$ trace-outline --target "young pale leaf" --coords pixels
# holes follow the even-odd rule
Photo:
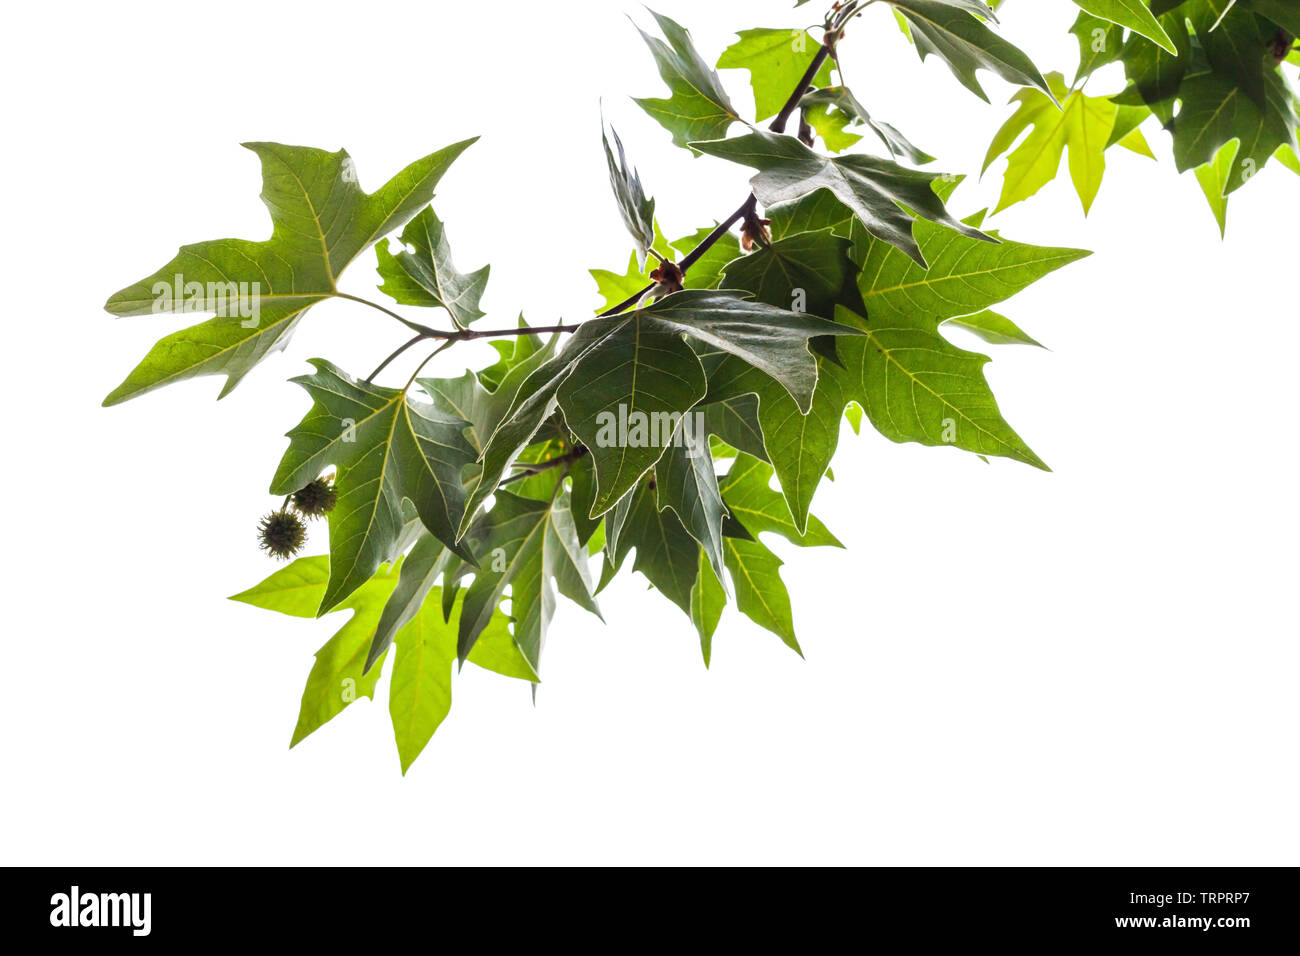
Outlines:
[[[1195,168],[1194,173],[1200,187],[1205,195],[1217,223],[1222,237],[1226,234],[1226,220],[1228,201],[1226,190],[1232,174],[1233,162],[1236,152],[1236,143],[1230,142],[1223,145],[1210,163]]]
[[[377,667],[365,669],[366,652],[385,603],[397,584],[400,561],[390,567],[385,566],[352,593],[337,609],[353,611],[352,617],[317,652],[303,692],[298,720],[291,739],[291,748],[335,716],[357,698],[372,697],[382,670],[382,655]],[[230,599],[297,616],[309,616],[315,612],[303,610],[311,604],[319,605],[327,587],[329,563],[325,555],[298,559],[285,568],[279,570],[253,588],[235,595]]]
[[[451,709],[453,664],[456,659],[456,625],[442,614],[440,589],[433,588],[414,616],[396,634],[397,651],[389,692],[389,710],[403,776],[423,750]],[[473,663],[503,675],[536,682],[537,675],[514,641],[505,615],[498,610],[483,629],[468,659]],[[457,620],[464,598],[463,592],[456,596],[450,619]]]
[[[636,243],[637,263],[643,269],[649,251],[655,243],[656,235],[654,220],[654,199],[646,197],[639,175],[628,162],[621,140],[611,126],[610,132],[613,136],[618,155],[617,160],[602,127],[602,142],[605,152],[611,185],[624,223]]]
[[[749,70],[756,108],[756,122],[777,115],[811,64],[820,45],[806,30],[762,28],[738,31],[739,40],[724,51],[717,63],[718,69],[741,68]],[[832,60],[827,58],[812,79],[810,86],[822,87],[831,85]]]
[[[884,159],[862,155],[827,158],[819,155],[793,137],[764,131],[754,131],[736,138],[694,144],[700,151],[759,169],[759,173],[750,180],[756,196],[766,206],[793,202],[822,189],[830,192],[853,213],[872,234],[900,248],[924,266],[925,260],[913,236],[913,214],[942,223],[970,237],[996,242],[985,234],[952,218],[929,185],[943,174],[914,171]]]
[[[716,73],[708,67],[694,47],[688,31],[670,18],[651,11],[667,42],[641,32],[655,59],[660,75],[673,94],[668,98],[641,98],[635,100],[646,112],[669,130],[676,145],[686,147],[692,140],[721,138],[740,117],[731,103]]]
[[[379,275],[385,280],[378,288],[400,304],[424,307],[443,307],[458,328],[463,328],[485,314],[478,306],[489,276],[490,265],[464,275],[455,268],[444,226],[430,205],[408,223],[400,237],[401,243],[411,247],[414,251],[400,251],[395,255],[390,251],[389,240],[385,239],[376,248]]]
[[[963,85],[987,102],[988,98],[975,75],[978,69],[988,69],[1015,85],[1034,86],[1049,92],[1042,76],[1029,58],[1018,48],[999,37],[974,16],[974,3],[942,0],[888,0],[906,19],[919,54],[923,61],[930,53],[939,56]]]
[[[411,164],[373,194],[365,194],[358,185],[353,162],[347,153],[268,143],[243,144],[261,158],[263,178],[262,197],[272,215],[272,238],[261,242],[225,238],[183,246],[175,258],[153,274],[113,294],[104,307],[119,317],[165,311],[216,312],[217,317],[162,339],[103,403],[110,406],[170,383],[197,376],[223,374],[228,378],[220,394],[227,395],[262,357],[286,345],[291,331],[309,307],[337,293],[336,278],[361,251],[410,220],[432,198],[433,190],[453,161],[473,142],[472,138],[445,148]]]
[[[1068,91],[1061,74],[1053,72],[1046,77],[1059,104],[1037,90],[1024,89],[1011,98],[1020,105],[1016,112],[997,133],[985,157],[982,173],[1029,128],[1029,134],[1009,155],[1002,193],[995,213],[1033,195],[1056,176],[1062,158],[1067,151],[1070,174],[1086,215],[1098,191],[1105,169],[1104,151],[1109,143],[1119,109],[1109,98],[1088,96],[1079,91]],[[1140,132],[1133,129],[1134,141],[1119,141],[1137,152],[1152,156]]]
[[[402,499],[410,499],[428,531],[466,560],[471,556],[457,544],[456,531],[465,513],[465,494],[461,481],[462,469],[474,461],[476,452],[463,435],[466,423],[427,405],[411,403],[403,391],[356,381],[325,360],[313,360],[317,372],[292,380],[304,387],[316,402],[301,423],[289,432],[290,443],[270,488],[273,495],[288,495],[319,476],[327,465],[337,465],[338,503],[329,516],[331,560],[330,581],[319,612],[327,612],[368,579],[389,555],[402,525]]]

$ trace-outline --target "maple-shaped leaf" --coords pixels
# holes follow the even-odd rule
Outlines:
[[[1284,144],[1297,149],[1297,128],[1300,124],[1295,95],[1281,70],[1269,70],[1265,77],[1265,106],[1262,110],[1231,78],[1199,68],[1188,74],[1180,88],[1182,103],[1175,122],[1173,144],[1176,168],[1181,172],[1213,162],[1223,145],[1235,140],[1237,146],[1223,195],[1231,194],[1251,179]]]
[[[935,321],[920,312],[874,313],[863,323],[866,339],[845,339],[840,348],[845,396],[861,406],[877,431],[893,441],[957,447],[977,454],[1008,457],[1047,471],[1047,467],[1005,421],[982,371],[989,358],[954,346],[940,335]],[[858,321],[853,314],[841,309],[841,321]]]
[[[821,44],[804,29],[783,29],[759,28],[737,31],[738,41],[724,51],[717,63],[718,69],[739,68],[748,70],[754,95],[757,121],[765,120],[779,112],[810,66]],[[828,57],[810,81],[811,86],[822,87],[831,85],[832,60]]]
[[[638,265],[643,268],[649,251],[654,245],[656,237],[656,228],[654,220],[654,199],[646,197],[639,175],[628,163],[622,142],[614,130],[610,129],[617,151],[617,159],[611,149],[602,124],[602,142],[605,152],[611,185],[624,223],[635,241]]]
[[[346,624],[318,651],[303,692],[298,720],[291,741],[292,747],[361,697],[373,698],[385,655],[379,654],[376,667],[365,667],[366,653],[379,620],[406,570],[401,560],[383,567],[335,609],[354,612]],[[390,709],[404,774],[446,714],[451,706],[450,678],[455,652],[454,629],[445,625],[438,592],[436,588],[397,632],[398,657],[390,690]],[[324,555],[299,558],[253,587],[230,599],[297,617],[314,617],[325,593],[329,576],[329,559]],[[528,680],[536,679],[509,633],[505,616],[499,613],[487,626],[469,661],[481,667],[507,676]]]
[[[269,240],[220,239],[183,246],[176,256],[156,272],[112,295],[104,306],[109,312],[121,316],[168,312],[215,312],[217,317],[161,339],[129,376],[103,402],[112,405],[170,383],[201,375],[224,374],[227,379],[220,396],[228,394],[257,362],[273,350],[283,348],[297,323],[311,306],[338,293],[337,276],[362,250],[401,226],[432,199],[433,190],[454,159],[473,143],[472,139],[445,148],[409,165],[376,192],[367,194],[358,185],[354,164],[347,153],[268,143],[245,143],[261,159],[263,176],[262,197],[271,213],[273,229]]]
[[[567,493],[561,492],[550,501],[538,501],[498,490],[494,506],[486,513],[475,533],[475,546],[480,562],[473,582],[466,592],[458,626],[457,652],[462,661],[469,656],[509,589],[514,640],[535,673],[540,671],[540,656],[559,592],[598,616],[600,612],[593,598],[585,550],[579,542],[572,520]]]
[[[559,404],[568,426],[590,451],[595,471],[596,489],[591,516],[603,513],[635,485],[672,443],[683,415],[706,393],[705,374],[696,356],[677,330],[660,321],[647,310],[638,310],[605,337],[601,343],[576,364],[558,392]]]
[[[1076,5],[1089,14],[1113,22],[1129,29],[1145,37],[1172,54],[1176,52],[1174,43],[1153,12],[1143,0],[1075,0]]]
[[[779,534],[800,547],[825,546],[842,548],[843,546],[817,517],[809,515],[802,530],[796,522],[783,496],[771,488],[770,483],[775,470],[771,465],[743,452],[736,459],[720,486],[720,492],[727,507],[744,528],[752,534],[771,532]]]
[[[290,443],[270,488],[273,495],[288,495],[317,478],[327,465],[337,466],[338,503],[330,514],[330,581],[319,612],[325,613],[367,580],[389,553],[400,528],[402,499],[410,499],[426,528],[444,544],[468,560],[471,554],[457,545],[457,530],[464,515],[466,495],[461,482],[463,469],[475,460],[475,451],[463,435],[466,423],[428,404],[412,402],[404,391],[354,380],[326,360],[313,360],[316,372],[292,380],[309,392],[315,403],[302,422],[289,432]]]
[[[815,336],[860,334],[856,328],[749,300],[727,290],[686,290],[664,297],[644,308],[584,322],[556,356],[539,366],[521,386],[508,413],[500,421],[480,454],[481,474],[471,493],[461,528],[463,535],[476,509],[493,493],[509,466],[558,406],[560,388],[583,360],[600,348],[607,356],[591,368],[616,367],[626,347],[628,325],[644,332],[688,335],[729,354],[733,354],[777,380],[805,408],[810,401],[816,378],[816,364],[807,344]],[[596,414],[609,408],[602,390],[582,388],[587,379],[580,377],[566,393],[565,418],[595,423]],[[698,361],[674,349],[680,360],[677,370],[686,382],[698,376]],[[615,499],[606,492],[600,496],[607,508]],[[617,388],[626,391],[629,386],[626,373]],[[630,374],[631,365],[621,370]]]
[[[932,54],[939,56],[963,85],[987,102],[987,97],[975,74],[978,69],[987,69],[1015,85],[1036,86],[1047,91],[1044,79],[1032,62],[1022,51],[990,30],[975,14],[992,18],[989,8],[975,0],[889,0],[892,6],[906,19],[912,39],[922,60]]]
[[[832,136],[838,135],[838,142],[848,145],[844,131],[848,125],[862,124],[871,130],[894,157],[902,156],[914,164],[923,165],[934,161],[934,157],[917,148],[900,132],[890,124],[872,119],[866,109],[848,88],[841,86],[828,86],[805,94],[800,101],[801,106],[816,110],[808,116],[810,124],[827,140],[827,133],[833,131]],[[852,136],[854,141],[860,137]],[[828,148],[832,148],[828,140]]]
[[[489,277],[490,265],[468,273],[461,273],[454,265],[444,226],[430,206],[421,211],[401,232],[400,242],[411,248],[392,254],[387,238],[377,245],[378,272],[385,281],[378,288],[400,304],[424,307],[443,307],[457,327],[462,329],[485,314],[478,306]]]
[[[606,547],[611,559],[606,568],[618,568],[629,552],[635,549],[636,555],[633,570],[644,575],[654,587],[686,613],[691,615],[691,596],[700,568],[700,545],[684,526],[673,508],[660,508],[654,482],[642,481],[636,490],[624,498],[606,520],[613,530],[613,536]]]
[[[1061,74],[1053,72],[1046,77],[1058,103],[1037,90],[1024,88],[1011,98],[1021,105],[995,136],[986,154],[982,173],[1028,130],[1028,134],[1009,155],[1000,199],[995,212],[1028,198],[1056,177],[1063,155],[1067,153],[1071,178],[1086,215],[1097,193],[1105,170],[1105,153],[1120,109],[1109,98],[1088,96],[1078,90],[1069,91]],[[1140,131],[1134,129],[1118,144],[1154,159]]]
[[[647,113],[669,130],[676,145],[686,147],[693,140],[718,138],[724,136],[733,122],[741,120],[725,91],[718,76],[705,62],[694,47],[689,32],[670,18],[651,11],[664,35],[664,41],[640,31],[655,59],[660,75],[672,94],[669,98],[640,98],[634,99]]]
[[[823,157],[793,137],[766,131],[754,131],[736,138],[694,144],[700,151],[759,169],[750,182],[757,198],[766,206],[792,202],[824,189],[851,210],[869,232],[907,252],[923,266],[925,261],[913,235],[914,215],[942,223],[966,235],[991,242],[997,241],[951,217],[930,185],[943,174],[911,170],[885,159],[863,155]]]

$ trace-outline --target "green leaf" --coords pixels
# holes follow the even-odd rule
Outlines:
[[[1266,91],[1266,73],[1273,73],[1273,62],[1267,48],[1275,29],[1234,0],[1189,0],[1179,11],[1190,22],[1214,73],[1241,90],[1259,110],[1267,110]]]
[[[948,319],[942,324],[965,329],[991,344],[1023,344],[1044,347],[1008,318],[996,312],[986,310],[976,314]]]
[[[789,594],[778,572],[783,562],[765,546],[758,541],[727,537],[724,542],[726,564],[734,586],[738,609],[756,623],[776,634],[786,644],[802,656],[794,629]]]
[[[682,417],[706,392],[705,374],[695,354],[676,331],[666,327],[641,309],[626,320],[578,362],[558,392],[559,404],[568,426],[589,450],[595,470],[596,486],[591,518],[603,513],[627,493],[655,463],[671,443]]]
[[[378,288],[400,304],[424,307],[443,307],[458,328],[463,328],[485,314],[478,306],[489,276],[490,265],[464,275],[455,268],[444,226],[430,206],[421,211],[402,231],[400,241],[412,250],[392,253],[387,238],[376,247],[379,274],[385,280]]]
[[[842,135],[838,142],[843,142],[842,130],[848,125],[860,123],[870,128],[894,157],[902,156],[914,164],[922,165],[934,161],[934,157],[917,148],[900,132],[890,124],[873,120],[866,109],[846,86],[824,87],[807,94],[800,100],[801,106],[819,108],[825,112],[819,114],[817,122],[809,121],[827,140],[826,129],[830,128]],[[842,115],[843,123],[831,119],[830,110]]]
[[[1172,53],[1136,34],[1131,34],[1121,54],[1127,78],[1132,85],[1129,90],[1113,98],[1115,102],[1126,105],[1145,104],[1166,127],[1172,121],[1175,99],[1191,59],[1192,43],[1184,15],[1180,13],[1168,13],[1160,17],[1161,25],[1171,39],[1176,50]]]
[[[1244,10],[1252,11],[1287,31],[1294,38],[1300,35],[1300,7],[1292,0],[1238,0],[1238,5]]]
[[[1235,144],[1230,142],[1223,145],[1210,163],[1195,168],[1194,174],[1210,206],[1219,228],[1221,237],[1226,234],[1226,222],[1228,199],[1226,192],[1233,168],[1233,162],[1236,152]]]
[[[699,635],[705,666],[709,667],[711,660],[712,639],[727,601],[727,595],[718,577],[702,550],[698,557],[697,575],[690,593],[690,615]]]
[[[700,546],[683,525],[673,509],[658,507],[656,490],[650,482],[641,482],[636,491],[624,499],[628,504],[612,549],[615,557],[612,566],[619,567],[629,551],[636,549],[636,559],[632,569],[642,574],[662,593],[687,614],[691,615],[691,597],[699,569]]]
[[[431,535],[425,533],[415,544],[404,560],[397,586],[385,605],[364,664],[367,671],[379,659],[401,629],[418,615],[426,600],[453,555],[444,545]]]
[[[1021,86],[1036,86],[1048,92],[1044,79],[1030,59],[1016,47],[995,34],[971,13],[975,4],[948,3],[943,0],[890,0],[891,4],[906,18],[911,30],[911,35],[922,61],[930,54],[939,56],[963,85],[987,102],[987,97],[975,74],[978,69],[988,69],[1009,82]]]
[[[1086,215],[1097,193],[1105,170],[1105,152],[1119,109],[1109,98],[1088,96],[1079,91],[1069,92],[1060,73],[1049,73],[1047,79],[1061,105],[1036,90],[1026,88],[1012,97],[1021,105],[995,137],[986,155],[983,170],[987,169],[1027,128],[1031,131],[1010,154],[997,212],[1030,197],[1055,177],[1063,155],[1068,151],[1070,174]]]
[[[806,528],[802,532],[795,522],[783,495],[773,490],[770,485],[774,472],[773,466],[750,455],[741,453],[720,485],[721,496],[731,513],[750,534],[773,532],[802,547],[818,546],[843,547],[818,518],[808,515]]]
[[[1176,121],[1173,143],[1176,167],[1181,172],[1215,161],[1222,145],[1236,139],[1238,146],[1224,195],[1230,194],[1250,180],[1283,144],[1297,147],[1296,128],[1298,124],[1294,97],[1280,71],[1273,70],[1266,78],[1266,107],[1263,111],[1229,78],[1205,71],[1189,74],[1180,88],[1183,104]]]
[[[1076,4],[1086,12],[1098,17],[1117,23],[1147,38],[1171,53],[1176,53],[1174,43],[1145,3],[1140,0],[1075,0]]]
[[[495,613],[509,585],[515,641],[534,672],[540,673],[540,656],[556,602],[555,589],[598,616],[599,611],[592,597],[586,553],[576,537],[566,493],[560,493],[551,501],[529,500],[499,489],[494,507],[482,518],[476,540],[479,565],[465,598],[459,622],[457,652],[462,661],[468,656]]]
[[[827,158],[817,154],[792,137],[760,130],[736,138],[695,144],[701,151],[760,170],[750,181],[756,196],[766,206],[792,202],[825,189],[853,212],[871,234],[901,248],[924,266],[924,259],[913,235],[913,214],[942,223],[974,238],[996,241],[952,218],[929,185],[943,174],[910,170],[884,159],[862,155]]]
[[[717,63],[718,69],[741,68],[749,71],[754,94],[757,122],[778,114],[812,62],[821,45],[804,29],[779,29],[761,28],[738,31],[739,40],[724,51]],[[811,81],[812,86],[830,86],[832,61],[828,58]]]
[[[216,312],[217,317],[162,339],[103,403],[110,406],[173,382],[201,375],[226,374],[223,397],[266,355],[285,346],[293,329],[310,306],[336,294],[336,277],[364,249],[403,224],[431,199],[434,188],[453,161],[475,140],[467,140],[424,157],[404,169],[375,193],[365,194],[357,184],[354,166],[347,153],[268,143],[244,144],[261,158],[263,177],[262,197],[272,215],[272,238],[261,242],[225,238],[183,246],[176,257],[153,274],[112,295],[104,308],[118,316],[177,311]]]
[[[780,239],[728,264],[723,281],[727,288],[743,290],[759,301],[832,320],[836,304],[864,311],[856,285],[857,265],[849,255],[852,245],[850,240],[824,229],[814,232],[806,232]]]
[[[755,394],[738,394],[733,396],[704,404],[699,407],[704,415],[705,428],[708,433],[715,436],[733,448],[766,461],[767,454],[763,444],[763,437],[758,418],[758,400]]]
[[[724,135],[733,122],[740,120],[717,75],[702,59],[692,43],[689,32],[670,18],[651,11],[667,42],[641,32],[655,59],[660,75],[672,94],[669,98],[640,98],[635,100],[648,114],[669,130],[676,145],[686,148],[692,140],[718,138]]]
[[[739,297],[735,292],[722,291],[686,290],[663,298],[641,310],[641,314],[649,316],[714,348],[735,356],[779,382],[803,410],[810,406],[817,373],[816,361],[808,348],[808,340],[821,335],[850,336],[860,334],[859,330],[849,326]]]
[[[453,663],[456,659],[456,626],[445,619],[440,608],[441,596],[439,589],[434,588],[415,616],[398,633],[396,639],[397,651],[389,693],[389,709],[403,775],[423,750],[451,709]],[[506,616],[498,611],[492,617],[481,633],[469,658],[471,662],[507,676],[536,681],[535,673],[514,642]],[[464,598],[463,592],[456,597],[451,617],[457,620]]]
[[[1115,23],[1081,11],[1070,30],[1079,42],[1080,62],[1075,79],[1075,86],[1098,69],[1121,58],[1124,45],[1124,29]]]
[[[462,469],[473,461],[476,453],[463,434],[466,423],[429,405],[412,403],[403,391],[355,381],[331,363],[314,359],[315,373],[292,379],[309,392],[315,403],[301,423],[289,432],[290,443],[271,485],[271,494],[287,495],[317,478],[328,464],[337,466],[338,503],[330,515],[330,582],[319,612],[328,611],[369,578],[381,562],[388,559],[402,525],[401,504],[404,497],[412,502],[426,528],[445,545],[467,559],[468,554],[457,545],[456,531],[465,513],[465,493],[461,483]]]
[[[723,519],[727,512],[722,500],[712,458],[703,427],[693,425],[691,417],[685,417],[679,424],[673,439],[654,468],[658,508],[672,509],[689,533],[700,545],[718,577],[723,575],[722,540]]]
[[[859,226],[855,231],[855,257],[861,266],[860,288],[870,317],[912,314],[926,315],[938,320],[975,314],[1005,300],[1051,272],[1091,254],[1085,250],[1034,246],[1002,238],[997,245],[977,242],[940,226],[918,223],[917,237],[931,265],[926,271],[891,245],[867,236]]]
[[[643,269],[648,252],[654,246],[656,235],[654,220],[654,199],[646,197],[639,175],[628,163],[622,142],[611,126],[611,130],[618,154],[616,159],[604,131],[602,122],[602,142],[605,152],[611,185],[625,225],[636,243],[637,263]]]
[[[362,696],[373,698],[375,686],[382,672],[382,660],[367,673],[364,668],[367,650],[384,605],[397,584],[400,562],[381,569],[353,592],[337,609],[353,611],[352,617],[317,652],[303,692],[299,716],[290,744],[291,748]],[[297,616],[305,616],[303,609],[313,603],[319,605],[328,583],[328,559],[322,555],[298,559],[248,591],[235,595],[230,599]]]
[[[866,339],[844,339],[839,348],[848,382],[845,395],[860,404],[876,430],[894,442],[915,442],[932,446],[950,445],[978,454],[1008,457],[1047,471],[1047,467],[1003,419],[982,371],[988,357],[956,348],[938,333],[935,320],[918,312],[874,313],[865,324]],[[842,321],[853,321],[851,313],[841,309]]]

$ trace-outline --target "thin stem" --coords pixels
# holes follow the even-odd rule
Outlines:
[[[588,454],[587,446],[577,445],[569,452],[538,463],[515,463],[514,467],[520,468],[521,470],[503,479],[499,484],[500,486],[524,479],[553,468],[570,464]]]
[[[419,374],[428,363],[432,359],[443,351],[455,344],[456,339],[448,339],[431,352],[419,365],[411,375],[402,391],[406,392]]]
[[[422,332],[416,335],[395,350],[378,365],[364,380],[367,384],[371,383],[376,376],[393,361],[410,348],[429,337]]]
[[[427,326],[409,320],[387,308],[379,303],[346,293],[336,292],[336,297],[356,302],[373,308],[395,319],[413,330],[430,337],[441,337],[437,331]]]

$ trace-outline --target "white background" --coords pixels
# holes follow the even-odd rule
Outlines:
[[[1175,175],[1166,134],[1147,126],[1159,164],[1116,149],[1092,215],[1085,220],[1066,177],[990,223],[1015,239],[1097,250],[1001,309],[1052,349],[998,348],[989,374],[1006,416],[1055,472],[844,432],[835,477],[813,504],[848,550],[781,551],[806,661],[730,610],[706,672],[688,619],[631,576],[601,596],[608,625],[565,605],[552,629],[536,708],[524,685],[466,667],[451,715],[405,780],[399,774],[383,686],[291,752],[286,749],[311,655],[341,621],[291,619],[224,600],[274,569],[252,542],[269,479],[307,397],[285,381],[321,354],[362,375],[405,336],[405,329],[346,301],[317,306],[291,344],[218,405],[219,379],[196,379],[108,410],[99,401],[179,317],[110,318],[101,308],[108,294],[162,265],[184,241],[270,234],[255,157],[237,144],[257,138],[351,150],[367,190],[416,157],[472,134],[484,135],[443,180],[437,202],[463,269],[493,263],[484,322],[579,320],[597,303],[587,267],[623,268],[629,246],[609,192],[599,140],[599,100],[628,145],[671,237],[725,216],[743,199],[748,170],[683,152],[626,97],[664,95],[650,58],[625,14],[650,25],[639,5],[599,2],[394,3],[26,4],[7,11],[5,184],[5,573],[0,852],[5,863],[758,863],[1293,864],[1297,862],[1296,373],[1295,225],[1300,179],[1275,165],[1233,199],[1224,243],[1191,175]],[[865,103],[956,172],[975,173],[1012,88],[984,73],[993,107],[976,100],[935,60],[922,65],[881,8],[852,26],[842,48],[848,80]],[[737,29],[811,23],[819,5],[659,1],[712,62]],[[1003,9],[1004,33],[1048,69],[1074,74],[1073,4],[1013,1]],[[953,198],[961,216],[996,201],[1001,166]],[[369,252],[344,277],[346,290],[379,298]],[[448,376],[485,355],[461,347],[438,361]],[[737,104],[750,105],[747,73],[723,74]],[[1110,93],[1121,83],[1113,67],[1089,88]]]

